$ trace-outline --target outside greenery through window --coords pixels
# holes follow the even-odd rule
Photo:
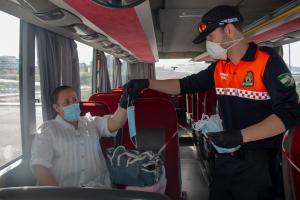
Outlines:
[[[1,120],[0,139],[1,142],[0,147],[0,166],[2,166],[18,157],[22,154],[21,131],[20,122],[20,109],[19,76],[19,32],[20,21],[19,19],[0,11],[0,23],[1,27],[6,27],[1,29],[0,36],[0,105],[0,122]]]

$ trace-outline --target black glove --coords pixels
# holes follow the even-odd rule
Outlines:
[[[119,102],[120,106],[125,109],[127,109],[128,106],[132,106],[134,104],[138,97],[138,93],[133,93],[129,94],[125,94],[121,95]],[[128,95],[129,97],[129,105],[128,102]]]
[[[124,94],[138,93],[139,92],[145,88],[148,88],[149,86],[149,80],[147,79],[135,79],[131,80],[123,86],[123,90]]]
[[[239,145],[243,144],[243,139],[242,134],[240,130],[225,130],[227,131],[215,132],[210,132],[206,134],[211,141],[216,145],[220,147],[227,148],[233,148]]]

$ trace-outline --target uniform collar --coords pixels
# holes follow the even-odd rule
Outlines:
[[[257,48],[258,48],[257,44],[256,44],[253,42],[252,42],[248,44],[250,45],[249,46],[244,56],[243,56],[241,60],[244,61],[253,61],[255,58]]]

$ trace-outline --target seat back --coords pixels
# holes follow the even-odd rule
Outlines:
[[[141,92],[140,97],[141,98],[160,98],[169,99],[169,98],[168,94],[167,94],[153,90],[149,89],[145,89]]]
[[[296,200],[296,199],[300,199],[300,190],[299,192],[300,184],[300,144],[300,124],[293,129],[287,131],[283,140],[283,148],[282,165],[283,171],[284,189],[285,199]]]
[[[186,94],[186,114],[187,124],[190,126],[193,121],[193,115],[194,111],[193,113],[194,108],[193,107],[193,94]]]
[[[294,130],[293,134],[292,135],[291,145],[290,154],[290,158],[292,161],[296,166],[296,167],[300,168],[300,125],[298,125]],[[291,174],[293,182],[293,186],[296,198],[296,199],[300,199],[300,189],[299,191],[300,185],[300,173],[295,167],[291,167]]]
[[[123,91],[122,87],[118,87],[120,88],[114,88],[112,89],[112,93],[121,94],[123,94]]]
[[[102,102],[88,101],[81,101],[80,104],[81,116],[85,116],[84,115],[89,112],[92,116],[103,116],[108,114],[112,114],[110,109],[106,104]],[[106,138],[104,137],[100,139],[101,149],[102,147],[102,152],[105,152],[105,149],[109,148],[114,146],[116,142],[115,143],[115,138]]]
[[[89,113],[93,116],[103,116],[109,114],[111,114],[111,110],[110,109],[106,104],[102,102],[90,101],[82,101],[80,102],[80,106],[81,114],[79,115],[84,116],[86,113],[91,112]]]
[[[203,113],[210,116],[216,113],[216,103],[217,99],[216,96],[215,91],[213,88],[212,90],[205,92],[200,92],[195,94],[194,101],[196,97],[196,105],[194,102],[193,116],[194,120],[198,121],[199,120],[201,119]]]
[[[155,137],[159,135],[159,133],[164,133],[164,143],[170,139],[177,130],[177,121],[176,112],[174,107],[172,103],[168,100],[160,98],[140,98],[135,104],[135,117],[137,132],[137,138],[144,137],[138,134],[146,133],[148,135],[145,137],[149,137],[149,132],[153,131],[156,133],[151,137]],[[179,149],[178,134],[169,143],[164,151],[165,165],[167,181],[166,194],[172,199],[180,199],[181,189],[180,161],[179,154]],[[129,138],[128,130],[128,126],[126,124],[123,130],[123,145],[129,148],[134,148]],[[157,139],[157,143],[160,143],[161,137]],[[155,138],[151,138],[152,142],[156,142]],[[141,139],[137,139],[140,141],[149,142],[149,140],[146,141]],[[141,144],[137,146],[149,146],[149,144],[145,145]],[[149,131],[145,131],[146,128]],[[157,150],[156,146],[154,150]]]
[[[93,94],[89,99],[89,101],[97,101],[104,102],[110,109],[112,113],[114,113],[118,107],[118,104],[121,94],[115,93],[95,93],[97,94]]]
[[[206,100],[204,101],[205,105],[205,111],[207,115],[212,115],[216,113],[217,99],[217,98],[216,94],[215,89],[213,89],[211,90],[206,92]],[[201,119],[201,116],[200,117]]]

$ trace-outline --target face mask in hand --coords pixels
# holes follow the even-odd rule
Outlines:
[[[129,131],[130,139],[132,143],[136,148],[137,146],[137,144],[133,142],[133,138],[137,139],[135,138],[136,136],[136,132],[135,117],[135,113],[134,108],[136,107],[132,106],[128,106],[130,107],[127,107],[127,111],[128,121]]]
[[[221,59],[226,60],[227,58],[227,51],[232,47],[238,43],[240,41],[244,39],[242,38],[239,39],[230,41],[229,41],[221,43],[217,43],[206,40],[206,46],[207,52],[210,56],[211,58],[216,59]],[[231,43],[232,41],[234,43],[225,49],[220,45],[222,44]]]
[[[74,122],[78,120],[80,116],[80,110],[79,103],[75,103],[77,104],[72,104],[68,106],[66,106],[63,108],[64,114],[64,119],[70,122]]]
[[[129,129],[130,137],[132,138],[136,136],[136,132],[135,119],[135,110],[134,112],[135,108],[134,110],[135,107],[133,106],[131,106],[127,108],[128,121]]]

